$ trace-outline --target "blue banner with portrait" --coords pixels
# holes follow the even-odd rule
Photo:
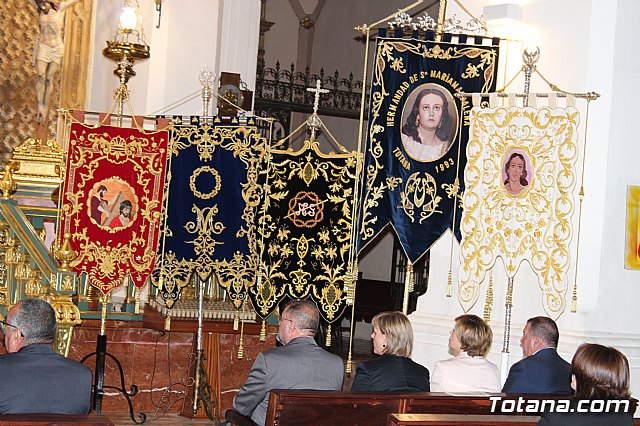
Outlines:
[[[236,308],[240,308],[247,295],[248,288],[255,284],[255,274],[258,266],[256,246],[255,213],[260,195],[261,188],[257,181],[259,164],[265,149],[265,141],[258,133],[251,120],[246,127],[237,123],[225,124],[200,120],[196,117],[187,122],[175,118],[171,128],[169,149],[170,161],[166,189],[163,223],[158,257],[152,280],[169,309],[180,296],[181,289],[188,284],[191,274],[196,273],[203,281],[215,273],[218,284],[227,290],[228,299],[233,302]]]
[[[498,59],[497,39],[458,37],[457,43],[452,43],[450,38],[439,42],[428,40],[432,33],[420,40],[415,32],[413,38],[378,37],[374,63],[365,168],[358,235],[358,253],[388,225],[392,225],[408,258],[412,263],[418,260],[447,229],[452,229],[456,237],[460,241],[461,196],[464,189],[462,175],[466,163],[465,150],[468,137],[470,98],[455,98],[454,93],[487,93],[495,90],[495,78]]]

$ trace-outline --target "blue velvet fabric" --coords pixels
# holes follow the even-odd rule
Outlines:
[[[257,176],[260,156],[264,151],[264,140],[258,136],[256,128],[204,122],[195,117],[189,123],[172,125],[170,169],[164,213],[165,219],[159,246],[158,261],[154,276],[156,286],[160,283],[160,292],[168,307],[179,297],[180,290],[187,282],[191,274],[195,273],[203,280],[215,273],[219,283],[228,290],[229,297],[238,307],[246,297],[246,288],[255,282],[256,259],[255,240],[255,194],[259,191]]]
[[[453,228],[456,238],[460,240],[461,195],[464,190],[463,174],[466,163],[466,146],[469,126],[470,98],[459,99],[449,94],[457,92],[474,93],[495,91],[499,47],[490,45],[461,44],[430,41],[431,35],[427,34],[426,39],[378,37],[377,50],[374,62],[368,136],[357,248],[358,253],[388,225],[393,227],[410,262],[416,262],[447,229]],[[439,157],[418,157],[407,150],[409,136],[403,134],[403,128],[408,124],[417,127],[415,119],[409,119],[409,114],[418,96],[425,89],[434,89],[443,93],[453,105],[445,111],[450,119],[450,130],[445,121],[441,122],[440,139],[449,143],[448,150]]]

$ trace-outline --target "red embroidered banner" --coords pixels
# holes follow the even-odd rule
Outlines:
[[[136,129],[105,126],[90,127],[77,123],[71,125],[67,169],[67,177],[63,194],[62,209],[63,217],[62,228],[64,233],[71,233],[71,245],[79,254],[78,258],[70,264],[77,273],[86,272],[89,283],[105,294],[122,284],[128,275],[139,288],[144,284],[154,264],[157,249],[160,215],[164,190],[168,136],[168,131],[141,131]]]

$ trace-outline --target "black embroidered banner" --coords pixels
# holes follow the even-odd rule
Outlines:
[[[203,123],[197,118],[192,118],[190,123],[173,122],[170,139],[170,171],[168,175],[165,200],[164,221],[157,262],[152,279],[167,307],[171,308],[194,271],[203,280],[215,273],[219,284],[227,290],[228,297],[238,309],[246,298],[247,288],[255,284],[255,273],[257,269],[257,256],[255,234],[255,214],[261,190],[257,182],[259,162],[265,148],[264,139],[259,136],[255,127]]]
[[[465,149],[468,138],[470,99],[453,97],[456,92],[474,93],[494,91],[498,51],[498,46],[459,44],[411,39],[379,37],[377,43],[377,48],[374,64],[364,182],[358,237],[358,253],[390,223],[393,227],[410,262],[416,262],[446,230],[452,227],[455,215],[455,235],[459,241],[460,203],[463,186],[462,174],[466,163]]]
[[[283,298],[309,298],[315,301],[324,320],[331,323],[340,317],[346,306],[347,292],[344,285],[347,280],[354,189],[356,165],[356,153],[326,154],[319,152],[317,142],[307,141],[303,149],[297,152],[274,150],[270,151],[270,161],[265,182],[266,194],[259,213],[258,244],[262,253],[261,278],[250,291],[250,296],[257,313],[264,318],[273,312]]]

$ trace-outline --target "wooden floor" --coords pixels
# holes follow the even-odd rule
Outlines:
[[[144,424],[165,426],[198,425],[210,425],[214,423],[207,419],[190,419],[175,413],[168,413],[154,420],[149,413],[147,419]],[[117,426],[129,426],[136,425],[132,421],[128,413],[103,413]]]

